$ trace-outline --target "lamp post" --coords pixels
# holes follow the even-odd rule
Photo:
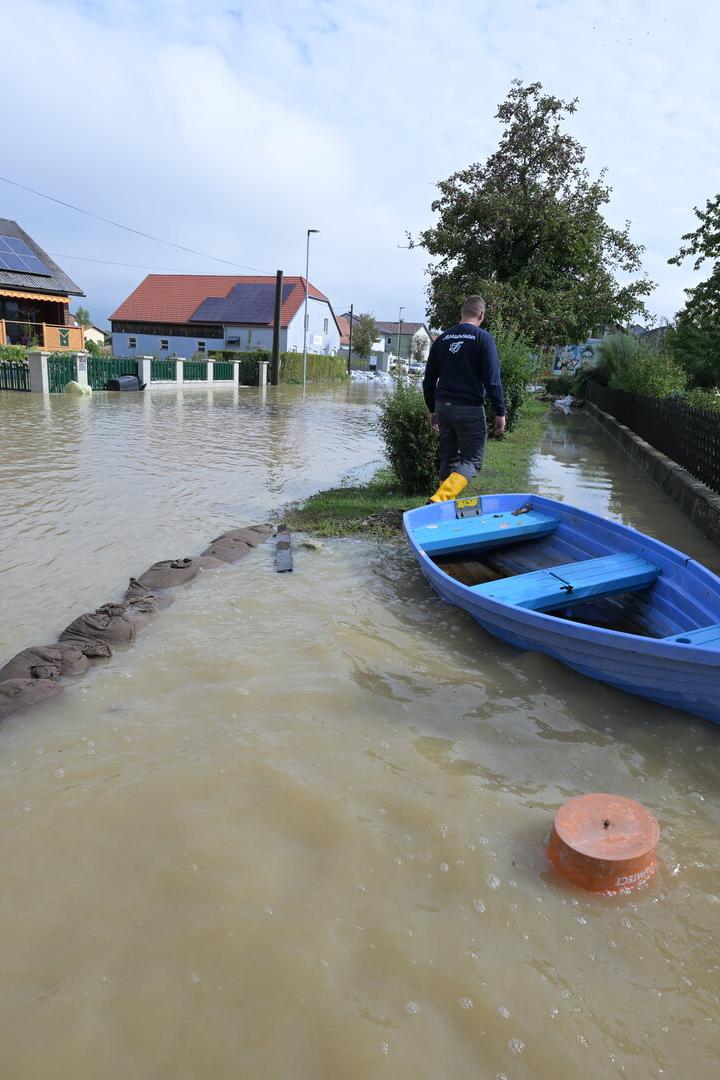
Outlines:
[[[398,335],[398,359],[396,367],[399,372],[400,369],[400,359],[401,337],[403,321],[403,317],[404,306],[400,306],[399,310]]]
[[[304,303],[304,322],[303,345],[303,381],[302,379],[303,390],[305,390],[306,380],[307,349],[308,311],[308,287],[309,265],[309,257],[310,235],[314,233],[318,233],[319,229],[307,229],[306,254],[305,296]]]

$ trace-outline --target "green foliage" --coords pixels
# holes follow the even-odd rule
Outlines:
[[[506,408],[506,430],[511,431],[519,418],[528,396],[528,386],[537,374],[539,362],[524,335],[513,326],[505,327],[501,324],[496,326],[494,335],[499,355]],[[488,434],[490,438],[494,438],[494,415],[490,403],[486,400],[486,411]]]
[[[366,357],[371,351],[372,346],[378,337],[378,329],[377,324],[372,314],[368,313],[363,313],[358,316],[356,321],[353,321],[352,334],[352,351],[355,356],[360,357]]]
[[[86,328],[92,325],[92,321],[89,310],[85,307],[79,306],[74,314],[77,322],[82,327]]]
[[[426,495],[434,490],[437,485],[438,465],[438,437],[429,424],[428,414],[421,388],[417,380],[399,377],[394,380],[392,388],[378,402],[379,414],[375,426],[383,443],[388,460],[403,493],[407,495]]]
[[[684,399],[687,404],[698,409],[720,413],[720,386],[716,386],[712,388],[695,388],[687,392]]]
[[[551,395],[564,396],[571,392],[571,388],[573,377],[564,372],[558,375],[551,375],[544,380],[545,388],[546,392]]]
[[[632,335],[618,333],[606,337],[598,347],[599,359],[597,371],[610,387],[653,397],[664,397],[684,391],[687,379],[686,373],[667,349],[653,344],[646,344]]]
[[[440,195],[432,204],[438,222],[410,243],[425,248],[435,260],[429,269],[429,315],[434,326],[455,324],[463,297],[480,292],[488,302],[488,329],[495,330],[497,320],[523,328],[530,342],[543,348],[558,342],[584,340],[595,324],[627,321],[633,314],[645,312],[643,299],[653,288],[647,277],[627,279],[640,270],[642,248],[630,241],[628,224],[622,231],[609,226],[600,212],[611,194],[603,175],[593,181],[584,165],[585,149],[560,127],[564,117],[577,111],[576,100],[566,102],[544,91],[539,82],[526,85],[516,79],[496,115],[504,128],[498,149],[485,162],[473,164],[438,184]]]
[[[103,351],[101,347],[97,342],[90,340],[85,340],[85,348],[88,353],[92,356],[97,357],[103,355]]]
[[[605,385],[602,373],[598,373],[597,368],[591,365],[581,365],[573,374],[570,379],[569,393],[575,397],[581,399],[587,398],[588,387],[591,382],[599,383]]]
[[[714,198],[707,201],[704,209],[694,208],[694,212],[700,223],[695,232],[685,234],[682,238],[685,243],[676,256],[669,260],[670,264],[679,265],[688,257],[694,257],[693,270],[700,270],[707,261],[711,264],[709,277],[686,291],[687,300],[685,306],[678,315],[676,325],[668,334],[668,349],[686,370],[691,384],[698,387],[711,387],[720,383],[720,193]]]
[[[307,354],[306,382],[323,382],[342,381],[348,379],[347,362],[345,357],[320,354]],[[271,355],[267,350],[257,349],[249,352],[242,352],[227,350],[213,351],[208,355],[212,358],[239,362],[239,385],[258,385],[258,361],[271,361]],[[281,353],[280,362],[280,384],[302,384],[303,353]]]
[[[0,345],[0,361],[26,361],[27,357],[27,350],[24,346],[18,345]]]

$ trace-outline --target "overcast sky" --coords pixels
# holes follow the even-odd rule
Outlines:
[[[719,89],[720,5],[703,0],[678,4],[667,0],[506,0],[502,3],[423,0],[50,0],[0,0],[4,48],[0,68],[3,112],[0,174],[121,223],[238,264],[236,269],[145,240],[0,183],[0,217],[15,218],[84,289],[93,319],[101,324],[150,269],[205,273],[304,272],[305,230],[313,226],[310,279],[329,295],[337,311],[370,310],[380,319],[425,318],[425,253],[397,247],[431,221],[435,182],[494,151],[500,133],[494,114],[514,77],[541,81],[548,92],[581,99],[568,127],[587,148],[591,173],[606,167],[613,193],[607,216],[614,225],[631,220],[633,239],[645,245],[645,267],[658,286],[648,305],[658,316],[673,316],[693,278],[692,269],[666,266],[683,233],[694,227],[692,208],[720,190]],[[137,264],[141,268],[110,266],[69,257]]]

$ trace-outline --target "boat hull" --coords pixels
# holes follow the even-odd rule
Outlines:
[[[454,504],[419,508],[404,515],[407,537],[426,579],[444,600],[467,611],[490,634],[520,649],[543,652],[581,674],[670,707],[720,723],[720,651],[677,643],[663,638],[720,621],[720,579],[692,559],[643,534],[565,504],[527,494],[483,497],[481,508],[483,514],[517,508],[529,502],[535,508],[558,516],[558,531],[549,541],[532,546],[541,562],[554,559],[557,566],[570,553],[577,559],[629,551],[639,555],[660,566],[662,583],[648,590],[647,611],[663,637],[641,636],[574,621],[494,601],[452,577],[422,550],[413,535],[417,527],[454,516]],[[531,557],[526,556],[528,568],[532,568]]]

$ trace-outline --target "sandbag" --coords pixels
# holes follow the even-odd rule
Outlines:
[[[59,694],[62,690],[62,686],[56,680],[46,679],[21,678],[7,680],[0,682],[0,720],[14,713],[42,702]]]
[[[129,642],[135,640],[138,631],[146,625],[149,616],[142,612],[133,611],[127,604],[106,604],[91,613],[85,613],[74,620],[62,633],[58,639],[62,642],[71,639],[83,638],[113,642]]]
[[[191,558],[180,558],[182,559],[169,560],[156,562],[137,579],[140,585],[151,590],[162,590],[183,584],[193,579],[200,569],[195,559]]]
[[[107,642],[95,639],[86,639],[69,637],[63,639],[63,645],[77,648],[87,657],[91,659],[108,658],[112,656],[112,652]]]
[[[252,547],[242,540],[234,540],[227,538],[213,542],[206,550],[202,552],[202,557],[211,557],[226,563],[232,563],[238,561],[251,551]]]
[[[200,569],[215,569],[227,565],[227,561],[210,556],[202,555],[194,558]]]
[[[170,596],[160,593],[156,593],[144,586],[136,578],[131,577],[125,595],[125,602],[130,603],[134,603],[140,600],[150,600],[156,602],[155,610],[160,610],[168,607],[174,602]]]
[[[213,544],[226,540],[234,540],[243,541],[251,547],[254,547],[266,541],[272,533],[272,526],[264,524],[260,524],[227,531],[212,541]]]
[[[79,646],[67,644],[59,645],[29,647],[17,654],[0,671],[0,682],[5,680],[30,678],[37,679],[57,679],[62,676],[79,675],[87,671],[90,666],[90,660]]]

